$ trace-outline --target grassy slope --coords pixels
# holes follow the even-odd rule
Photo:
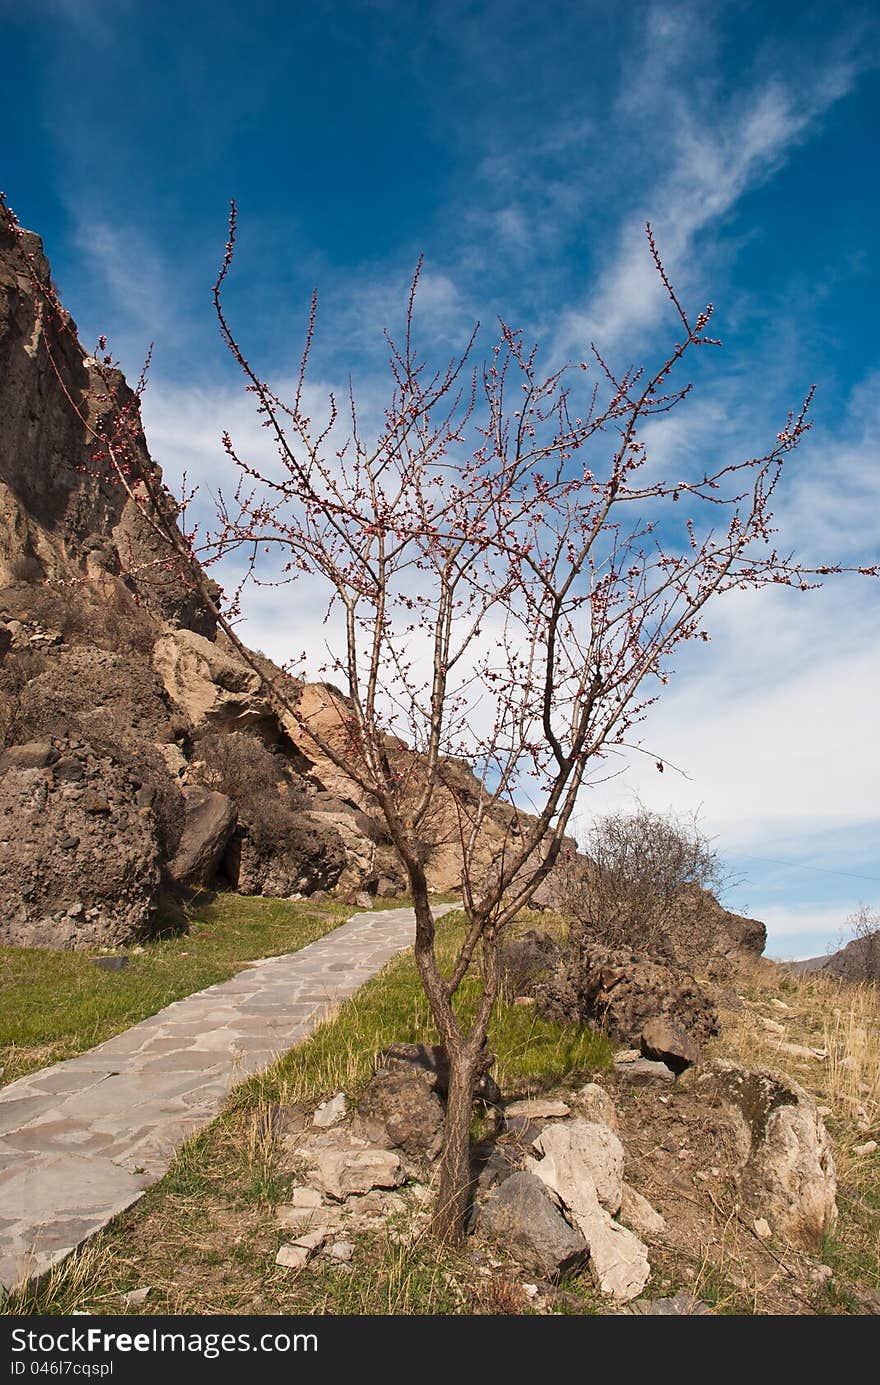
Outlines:
[[[859,1311],[859,1300],[867,1291],[880,1303],[880,1151],[855,1152],[880,1136],[880,994],[875,986],[841,984],[830,976],[789,973],[761,962],[739,983],[740,1008],[722,1011],[722,1035],[713,1043],[716,1052],[748,1066],[782,1069],[815,1096],[832,1139],[838,1183],[839,1224],[823,1250],[822,1261],[834,1271],[834,1278],[817,1297],[815,1310],[835,1314]],[[826,1057],[791,1055],[779,1047],[785,1043],[800,1045]]]
[[[325,900],[318,905],[221,893],[208,901],[191,905],[187,912],[188,931],[182,931],[181,921],[166,927],[164,936],[140,949],[128,950],[129,966],[117,972],[102,970],[90,959],[100,952],[55,952],[39,949],[0,947],[0,1086],[27,1072],[84,1051],[177,1000],[230,977],[255,958],[295,951],[327,933],[351,915],[352,909]]]
[[[276,1267],[273,1258],[284,1236],[275,1225],[273,1205],[285,1200],[292,1179],[272,1130],[271,1113],[279,1101],[313,1103],[343,1087],[351,1094],[372,1073],[376,1051],[392,1041],[435,1041],[435,1036],[410,954],[390,964],[307,1040],[267,1072],[236,1089],[223,1116],[182,1148],[166,1176],[137,1204],[55,1272],[34,1296],[9,1301],[5,1310],[44,1314],[73,1311],[120,1312],[122,1291],[150,1284],[151,1294],[139,1313],[501,1313],[522,1310],[521,1300],[498,1277],[482,1275],[467,1256],[455,1256],[423,1240],[412,1247],[396,1243],[392,1231],[361,1243],[352,1273],[318,1261],[297,1275]],[[490,1035],[496,1074],[507,1097],[549,1089],[562,1081],[573,1083],[610,1063],[610,1048],[604,1039],[585,1031],[538,1021],[530,1007],[501,1004]],[[460,921],[452,915],[440,925],[446,956],[460,931]],[[472,1003],[473,991],[464,990],[463,1005]]]

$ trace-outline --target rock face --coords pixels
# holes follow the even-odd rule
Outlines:
[[[807,1251],[817,1252],[837,1222],[836,1175],[829,1136],[812,1097],[788,1076],[768,1069],[747,1070],[719,1058],[700,1079],[700,1090],[716,1096],[729,1108],[739,1136],[741,1153],[740,1192],[745,1205],[769,1223],[772,1233]]]
[[[168,866],[168,873],[179,885],[207,885],[214,877],[236,824],[236,807],[226,795],[195,785],[184,788],[184,823],[176,854]]]
[[[149,807],[138,806],[139,786],[110,757],[98,757],[88,745],[60,743],[18,746],[5,754],[0,782],[0,943],[71,950],[133,942],[149,934],[155,911],[161,875],[155,818]]]
[[[528,1172],[519,1172],[506,1179],[492,1191],[480,1209],[478,1227],[483,1235],[511,1253],[526,1268],[541,1276],[553,1279],[576,1270],[587,1260],[587,1244],[583,1236],[567,1222],[541,1180]]]
[[[587,943],[564,955],[552,976],[536,989],[538,1010],[549,1018],[564,1022],[580,1022],[607,1031],[612,1037],[628,1042],[638,1040],[647,1022],[660,1018],[673,1024],[697,1044],[718,1032],[718,1015],[710,999],[690,974],[680,968],[663,965],[645,956]]]
[[[63,309],[55,313],[34,283],[50,288],[50,270],[39,236],[24,231],[21,246],[6,225],[0,226],[0,539],[0,585],[54,579],[111,578],[126,566],[146,605],[162,619],[180,621],[210,633],[214,625],[198,600],[178,582],[168,580],[165,568],[151,561],[157,556],[151,534],[122,487],[97,477],[88,436],[65,395],[76,401],[88,400],[94,421],[107,391],[94,362],[77,342],[75,325]],[[123,407],[133,400],[121,377],[114,377]],[[139,431],[132,441],[146,459],[146,445]]]

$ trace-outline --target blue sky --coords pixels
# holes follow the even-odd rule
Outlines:
[[[782,508],[787,534],[803,553],[852,561],[878,555],[880,359],[877,342],[880,217],[880,32],[871,4],[707,3],[420,3],[166,3],[160,0],[0,0],[0,45],[6,57],[0,183],[24,223],[43,235],[57,282],[87,342],[105,330],[130,373],[154,339],[156,365],[144,412],[152,449],[173,483],[185,466],[209,487],[218,473],[220,428],[253,434],[247,403],[219,341],[209,302],[231,196],[239,203],[242,236],[229,305],[252,356],[273,376],[297,360],[308,293],[321,292],[318,377],[333,382],[352,372],[367,399],[376,388],[383,323],[397,321],[417,255],[427,256],[420,310],[425,329],[442,349],[462,343],[472,322],[502,312],[555,358],[580,358],[593,338],[619,363],[671,339],[675,332],[650,269],[640,227],[650,217],[679,290],[697,308],[712,299],[725,351],[700,362],[695,399],[653,437],[656,455],[670,460],[761,449],[813,381],[818,387],[814,425]],[[641,797],[655,807],[698,808],[741,883],[729,900],[767,920],[776,956],[821,951],[859,902],[880,905],[880,762],[875,711],[880,685],[880,583],[842,581],[803,599],[782,592],[735,599],[713,619],[710,652],[678,661],[679,677],[646,727],[647,742],[687,772],[660,780],[642,760],[584,804],[584,812]],[[309,613],[266,593],[248,609],[252,642],[281,657],[312,637]]]

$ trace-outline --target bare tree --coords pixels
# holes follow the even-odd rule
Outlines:
[[[671,958],[683,958],[707,953],[711,946],[714,911],[704,899],[703,891],[717,892],[725,884],[726,874],[712,843],[700,826],[698,817],[655,812],[640,804],[634,811],[609,813],[593,820],[582,847],[587,857],[561,862],[561,903],[576,938]]]
[[[690,479],[661,477],[649,466],[642,425],[674,408],[691,389],[673,379],[686,355],[707,345],[711,308],[690,317],[670,285],[649,226],[648,249],[668,293],[679,340],[656,366],[617,373],[597,350],[577,367],[540,371],[536,351],[502,320],[496,345],[474,366],[476,330],[455,360],[435,371],[417,354],[413,329],[419,271],[413,281],[402,340],[388,339],[389,389],[382,422],[369,434],[350,391],[343,408],[332,396],[320,422],[306,412],[305,384],[315,325],[314,299],[301,364],[289,396],[283,399],[247,357],[226,317],[222,293],[233,258],[237,221],[232,207],[228,245],[213,293],[218,322],[277,455],[269,465],[241,455],[227,433],[222,445],[237,483],[218,495],[216,531],[198,542],[153,470],[137,463],[140,426],[136,408],[112,408],[116,377],[101,342],[108,399],[103,408],[74,401],[94,444],[95,464],[115,476],[152,526],[177,579],[194,587],[244,661],[258,673],[276,710],[354,782],[383,819],[409,883],[415,910],[415,962],[451,1067],[435,1226],[445,1239],[462,1235],[469,1200],[472,1097],[500,984],[500,939],[556,863],[580,789],[609,748],[627,743],[645,707],[668,679],[665,659],[682,641],[707,637],[700,627],[709,602],[729,591],[780,583],[805,590],[817,575],[773,548],[771,504],[787,458],[805,433],[811,393],[761,457],[714,464]],[[327,665],[344,690],[331,694],[336,722],[304,713],[293,680],[273,675],[246,647],[235,628],[245,588],[263,580],[321,578],[342,628]],[[423,827],[442,794],[457,815],[465,932],[451,969],[441,969],[424,860]],[[229,601],[221,605],[204,566],[232,553],[244,560],[245,573]],[[463,979],[476,970],[483,986],[476,1008],[466,1019],[456,1004]],[[487,871],[479,846],[488,821],[504,823],[503,841]],[[476,768],[477,787],[458,772],[461,757]],[[533,800],[533,815],[518,806],[525,789]],[[54,295],[37,280],[47,305]]]

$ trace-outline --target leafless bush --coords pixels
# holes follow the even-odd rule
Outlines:
[[[712,911],[700,892],[716,892],[725,882],[725,874],[709,839],[700,828],[697,818],[683,818],[674,814],[654,812],[640,805],[634,813],[611,813],[594,820],[584,848],[589,861],[575,860],[562,873],[563,910],[570,916],[572,940],[601,943],[613,948],[626,948],[664,958],[684,960],[710,951],[712,936]]]
[[[21,553],[8,560],[5,565],[8,582],[30,584],[40,582],[44,579],[45,574],[41,563],[32,553]]]
[[[42,673],[46,666],[45,656],[33,649],[8,650],[0,663],[0,742],[4,747],[29,740],[29,729],[31,725],[29,684]]]
[[[244,733],[205,733],[196,743],[194,761],[203,767],[195,772],[206,785],[228,795],[238,806],[240,819],[246,826],[256,849],[282,848],[285,841],[301,831],[295,817],[308,803],[306,792],[287,771],[283,756],[273,754],[257,737]]]
[[[828,969],[853,981],[877,982],[880,978],[880,913],[877,909],[863,903],[846,919],[844,934],[840,941],[840,949],[828,965]]]

